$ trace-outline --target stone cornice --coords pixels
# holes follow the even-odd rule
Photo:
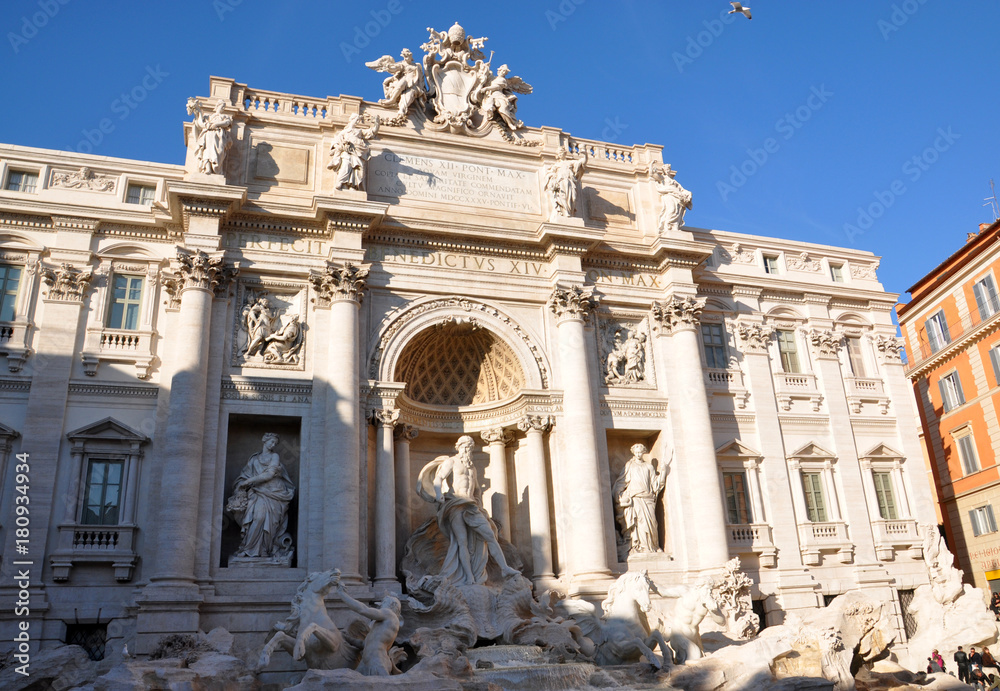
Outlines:
[[[957,338],[937,352],[922,360],[915,361],[906,372],[906,376],[912,380],[921,378],[929,372],[955,356],[967,350],[969,346],[979,342],[1000,328],[1000,312],[980,324],[977,328],[971,329],[961,334]]]

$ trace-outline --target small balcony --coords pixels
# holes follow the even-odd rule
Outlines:
[[[917,522],[912,519],[880,519],[871,522],[874,537],[877,557],[881,560],[892,560],[898,550],[909,550],[910,556],[915,559],[921,559],[923,555],[922,540],[918,530]]]
[[[707,393],[711,396],[717,395],[722,396],[730,396],[734,398],[736,408],[745,409],[749,401],[749,392],[746,387],[742,370],[736,369],[706,368],[705,373],[705,381]]]
[[[728,546],[731,554],[744,554],[753,553],[758,555],[761,566],[767,568],[775,568],[777,551],[773,543],[771,526],[767,524],[744,524],[734,525],[727,525]]]
[[[0,323],[0,354],[7,356],[8,371],[16,373],[20,371],[29,354],[28,340],[31,324],[27,322],[15,321]]]
[[[148,379],[155,357],[152,349],[156,331],[146,331],[100,328],[88,329],[82,358],[84,366],[84,371],[87,376],[95,376],[100,362],[122,362],[136,365],[136,377],[143,380]]]
[[[114,569],[116,581],[127,582],[132,579],[132,573],[138,559],[134,549],[135,526],[59,525],[58,547],[50,558],[52,569],[53,579],[60,582],[68,580],[73,566],[80,563],[110,563]]]
[[[774,380],[776,397],[780,407],[786,411],[791,411],[792,403],[797,400],[807,401],[814,412],[819,412],[823,397],[818,388],[816,375],[811,373],[774,372]]]
[[[854,548],[849,538],[846,524],[841,521],[829,522],[816,522],[802,523],[798,525],[800,546],[803,554],[804,563],[809,566],[817,566],[821,564],[821,552],[838,552],[839,562],[847,564],[852,562]]]
[[[857,378],[851,377],[844,379],[848,402],[853,414],[861,414],[865,404],[872,404],[878,406],[879,412],[883,415],[888,415],[890,399],[885,393],[883,380],[876,378]]]

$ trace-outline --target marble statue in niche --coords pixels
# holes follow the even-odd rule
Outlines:
[[[611,489],[618,510],[620,523],[622,527],[622,536],[627,542],[630,554],[662,552],[659,546],[659,529],[656,514],[656,504],[664,488],[669,461],[660,463],[659,469],[655,468],[652,462],[644,457],[649,452],[644,444],[634,444],[631,448],[632,457],[627,461]]]
[[[636,327],[627,329],[621,328],[615,329],[605,360],[605,368],[604,377],[605,383],[613,385],[625,385],[638,383],[646,380],[646,347],[647,335]]]
[[[232,117],[224,113],[225,101],[220,100],[211,115],[204,115],[201,105],[196,99],[190,98],[187,103],[187,113],[194,116],[193,124],[194,152],[199,172],[206,174],[222,174],[227,151],[232,144],[230,130],[233,123]]]
[[[363,117],[359,114],[353,114],[344,129],[337,133],[331,146],[332,159],[327,167],[338,172],[334,188],[338,190],[346,188],[360,190],[364,188],[365,169],[370,156],[369,141],[377,136],[381,123],[377,114],[374,118],[374,124],[365,128],[361,123]]]
[[[561,148],[556,151],[556,158],[554,162],[546,167],[545,174],[544,189],[548,194],[551,207],[549,220],[553,221],[559,218],[570,218],[574,216],[576,208],[576,201],[580,188],[580,181],[587,159],[586,154],[571,155],[566,149]]]
[[[650,167],[650,178],[659,196],[660,204],[658,219],[658,227],[659,231],[674,230],[679,230],[683,224],[686,211],[692,208],[692,194],[682,186],[674,179],[676,174],[669,164],[663,165],[654,162]]]
[[[456,454],[452,456],[440,456],[424,466],[418,477],[417,492],[421,498],[437,506],[437,526],[447,540],[447,550],[438,575],[446,581],[459,585],[485,584],[488,579],[487,569],[491,560],[499,568],[503,579],[518,576],[520,571],[509,566],[498,540],[496,528],[482,506],[481,491],[471,454],[475,444],[471,436],[463,435],[456,443]]]
[[[290,565],[293,552],[292,537],[288,533],[288,509],[295,493],[295,488],[275,449],[279,440],[278,434],[267,433],[262,436],[262,451],[251,456],[238,477],[226,506],[226,511],[231,514],[241,527],[241,542],[230,563],[241,560],[245,563],[252,561],[262,561]]]

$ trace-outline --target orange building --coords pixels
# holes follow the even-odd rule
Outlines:
[[[1000,221],[981,225],[979,232],[970,234],[966,244],[910,288],[911,302],[896,306],[908,357],[907,374],[913,384],[927,453],[947,538],[969,583],[1000,592],[1000,467],[996,464],[1000,451],[1000,299],[997,288],[1000,283]]]

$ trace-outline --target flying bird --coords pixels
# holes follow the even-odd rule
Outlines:
[[[743,7],[740,2],[730,2],[734,9],[729,11],[729,14],[740,13],[746,16],[748,20],[752,19],[751,12],[751,8],[747,7]]]

